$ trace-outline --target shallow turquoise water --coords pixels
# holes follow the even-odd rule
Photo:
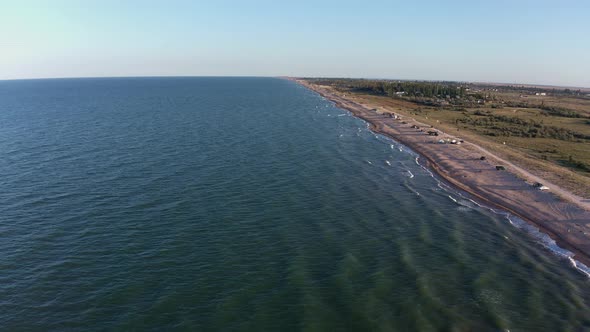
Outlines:
[[[370,132],[365,124],[314,93],[286,80],[267,78],[132,78],[17,81],[0,82],[0,329],[8,331],[25,330],[264,330],[505,331],[590,331],[590,299],[589,280],[505,218],[475,204],[440,185],[402,146]]]

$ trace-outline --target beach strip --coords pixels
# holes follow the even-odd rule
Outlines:
[[[417,153],[426,161],[426,165],[445,181],[456,188],[469,194],[476,200],[490,207],[503,210],[535,226],[554,240],[558,246],[571,252],[575,260],[590,267],[590,212],[587,207],[575,201],[568,201],[552,193],[554,189],[544,190],[530,180],[538,178],[519,167],[499,158],[488,151],[476,145],[438,130],[408,117],[378,109],[380,105],[370,105],[371,108],[358,104],[343,94],[326,87],[312,84],[302,79],[292,79],[296,82],[332,101],[339,107],[349,111],[354,115],[368,122],[372,131],[391,138],[409,147]]]

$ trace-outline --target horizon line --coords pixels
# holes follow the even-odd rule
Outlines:
[[[362,77],[340,76],[310,76],[304,75],[300,76],[280,75],[134,75],[130,76],[74,76],[52,77],[9,78],[0,79],[0,82],[13,81],[51,80],[72,79],[114,79],[137,78],[249,78],[314,78],[337,79],[354,79],[377,80],[395,80],[421,82],[447,82],[460,83],[481,84],[532,87],[560,88],[579,89],[590,89],[590,87],[552,84],[503,82],[485,81],[452,80],[430,79],[418,79],[396,78],[376,78]]]

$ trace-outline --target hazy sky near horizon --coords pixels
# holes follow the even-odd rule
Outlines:
[[[257,1],[146,1],[64,1],[0,1],[0,79],[61,77],[132,76],[317,76],[479,81],[549,84],[590,87],[590,0],[536,1],[523,0],[469,1],[465,0],[383,1]]]

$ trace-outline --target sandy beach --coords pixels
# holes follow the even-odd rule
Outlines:
[[[389,137],[409,147],[419,154],[429,168],[454,187],[469,194],[473,199],[493,208],[504,210],[537,227],[542,232],[550,236],[559,246],[573,253],[573,259],[590,267],[590,202],[574,195],[496,156],[484,149],[467,141],[457,144],[450,144],[450,140],[459,140],[459,138],[442,132],[408,117],[400,118],[382,111],[379,105],[359,105],[345,96],[326,87],[311,84],[303,80],[294,80],[300,84],[316,92],[369,123],[372,130]],[[540,182],[548,186],[550,190],[540,190],[532,185],[536,182]],[[439,136],[428,135],[427,131],[437,131]],[[503,166],[504,170],[498,170],[496,166]]]

